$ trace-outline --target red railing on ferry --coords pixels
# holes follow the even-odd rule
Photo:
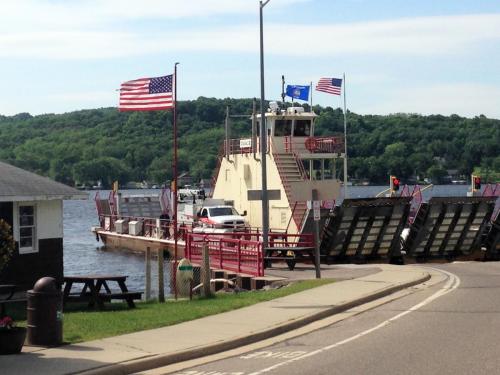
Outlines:
[[[258,276],[264,276],[263,259],[263,253],[261,237],[257,232],[233,232],[231,233],[210,234],[198,233],[187,233],[186,240],[185,254],[186,258],[195,263],[202,263],[202,249],[205,242],[208,246],[208,248],[211,266],[230,271]],[[307,234],[269,233],[269,247],[281,248],[284,247],[293,249],[293,247],[313,247],[314,243],[313,234]]]
[[[344,138],[341,136],[319,137],[298,137],[285,136],[284,142],[285,152],[290,152],[302,150],[306,150],[312,153],[344,153]]]
[[[223,145],[224,156],[227,155],[243,154],[247,154],[255,152],[261,152],[260,147],[260,142],[259,138],[254,139],[256,143],[254,146],[251,138],[242,138],[240,139],[234,139],[224,140]],[[267,152],[270,153],[270,147],[271,137],[267,137]]]
[[[170,219],[161,219],[142,217],[123,216],[113,215],[105,215],[101,214],[99,217],[100,227],[106,231],[114,232],[116,228],[115,224],[117,220],[125,220],[125,231],[121,234],[128,234],[128,223],[131,221],[138,221],[142,222],[142,228],[138,235],[141,236],[162,239],[173,239],[173,221]],[[183,239],[185,235],[188,231],[192,231],[193,227],[193,222],[186,222],[178,221],[179,228],[178,233],[178,239]],[[159,220],[159,227],[157,224],[157,220]]]
[[[233,238],[228,234],[214,234],[208,235],[200,233],[187,233],[185,255],[190,261],[201,264],[203,260],[202,257],[202,249],[205,243],[208,247],[211,266],[230,271],[247,274],[255,276],[264,276],[262,252],[262,242],[253,240],[247,240],[240,238]]]

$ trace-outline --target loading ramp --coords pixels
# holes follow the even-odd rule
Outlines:
[[[496,198],[492,197],[433,197],[426,203],[421,203],[414,220],[409,229],[409,234],[403,244],[403,249],[407,255],[414,257],[419,261],[424,261],[435,258],[452,260],[460,256],[468,256],[481,248],[481,236],[487,226],[492,214]]]
[[[500,260],[500,211],[496,211],[496,217],[492,220],[491,225],[485,236],[485,239],[483,245],[485,249],[485,260]]]
[[[408,220],[410,208],[411,197],[384,197],[377,198],[345,199],[341,206],[337,206],[331,211],[330,216],[325,224],[320,247],[321,254],[326,256],[327,262],[348,262],[363,263],[369,260],[385,260],[392,263],[403,263],[400,240],[401,233]]]

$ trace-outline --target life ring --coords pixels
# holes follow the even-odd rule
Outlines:
[[[305,146],[307,150],[311,152],[316,150],[317,148],[317,142],[315,138],[313,137],[308,137],[305,141]]]

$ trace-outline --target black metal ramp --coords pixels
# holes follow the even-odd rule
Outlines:
[[[98,199],[96,200],[96,204],[98,207],[98,212],[102,215],[111,215],[111,208],[108,199]]]
[[[157,195],[139,195],[135,196],[130,196],[120,197],[119,207],[121,216],[131,217],[159,218],[162,214],[162,209],[160,201],[160,197]]]
[[[309,211],[306,219],[302,229],[302,233],[314,233],[315,229],[315,225],[313,209],[309,210]],[[330,216],[330,213],[331,209],[324,208],[320,208],[320,218],[319,222],[320,234]]]
[[[413,256],[420,260],[425,260],[434,258],[451,259],[459,256],[470,255],[473,251],[481,249],[481,236],[492,214],[496,198],[486,197],[433,197],[426,203],[421,204],[403,247],[407,255]]]
[[[324,228],[320,249],[322,255],[326,255],[328,262],[364,262],[374,259],[385,259],[393,263],[402,263],[400,243],[400,235],[408,219],[411,197],[393,197],[389,198],[345,199],[340,207],[335,207]]]
[[[485,237],[484,246],[486,251],[485,256],[485,260],[500,260],[500,211],[496,211],[496,217],[492,220],[490,228],[488,232]]]

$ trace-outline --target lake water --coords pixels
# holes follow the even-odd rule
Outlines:
[[[87,274],[121,274],[128,275],[127,283],[129,289],[144,290],[144,282],[145,264],[143,255],[122,251],[103,249],[101,242],[97,242],[95,237],[90,231],[92,226],[98,226],[98,221],[94,201],[95,192],[90,192],[88,201],[64,201],[64,271],[66,275]],[[428,199],[432,196],[465,196],[469,185],[440,185],[424,191],[424,199]],[[376,186],[353,186],[349,188],[350,198],[372,197],[388,187]],[[146,194],[160,192],[156,190],[131,190],[126,193],[141,193]],[[165,290],[168,291],[169,267],[165,267]],[[156,281],[155,266],[155,261],[152,265],[152,279]],[[107,196],[107,191],[100,196]]]

